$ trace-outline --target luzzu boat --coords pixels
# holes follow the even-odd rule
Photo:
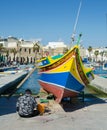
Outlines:
[[[90,82],[94,77],[92,71],[92,69],[88,68],[85,67],[82,62],[79,51],[79,45],[77,44],[65,54],[62,56],[54,60],[53,59],[48,57],[39,61],[38,60],[39,77],[38,81],[40,85],[41,85],[43,89],[49,93],[52,93],[55,97],[57,102],[60,103],[62,99],[62,98],[67,97],[74,97],[78,95],[79,93],[83,91],[84,87],[90,83]],[[78,44],[80,40],[80,36],[78,42]]]

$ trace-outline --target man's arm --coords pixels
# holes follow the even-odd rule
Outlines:
[[[34,108],[37,108],[37,102],[35,98],[33,96],[33,104]]]
[[[16,105],[16,111],[19,111],[19,100],[18,98]]]

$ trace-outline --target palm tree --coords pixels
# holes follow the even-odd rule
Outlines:
[[[15,61],[15,57],[17,53],[17,50],[14,48],[11,49],[11,54],[12,52],[14,56],[13,60]]]
[[[0,44],[0,54],[4,49],[3,44]]]
[[[95,50],[94,54],[96,57],[96,62],[97,60],[97,56],[99,55],[99,51],[97,50]]]
[[[17,44],[17,48],[18,58],[18,62],[22,61],[21,60],[21,41],[18,41]]]
[[[37,58],[37,54],[39,51],[40,47],[39,42],[35,42],[37,43],[34,43],[33,48],[33,52],[35,52],[35,58]]]
[[[7,60],[8,62],[9,53],[9,49],[5,48],[6,58],[7,56]]]
[[[67,53],[69,50],[68,48],[64,48],[63,54]]]
[[[106,58],[107,60],[107,51],[104,51],[104,55]]]
[[[101,57],[101,61],[103,62],[104,51],[101,51],[100,53]]]
[[[5,51],[5,47],[4,49],[3,44],[0,44],[0,62],[3,61],[5,60],[3,60],[5,56],[3,56],[3,52]]]
[[[89,55],[89,61],[91,61],[91,57],[92,47],[90,46],[88,47]]]

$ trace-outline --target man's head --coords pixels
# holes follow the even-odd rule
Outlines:
[[[32,93],[30,89],[26,89],[25,92],[27,94],[32,94]]]

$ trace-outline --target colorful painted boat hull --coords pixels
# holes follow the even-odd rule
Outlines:
[[[73,91],[70,91],[61,87],[59,87],[53,84],[48,84],[39,80],[39,82],[43,89],[51,93],[56,97],[56,100],[59,104],[61,102],[62,98],[66,97],[74,97],[78,95],[78,93]],[[71,95],[72,95],[73,96],[71,96]]]
[[[86,85],[90,83],[90,80],[92,78],[93,80],[93,75],[91,70],[90,69],[86,69],[82,63],[79,52],[79,48],[80,47],[76,46],[59,59],[54,62],[51,63],[46,65],[41,66],[37,67],[39,68],[39,72],[40,76],[38,80],[40,85],[41,85],[43,89],[50,93],[51,93],[56,97],[56,101],[59,103],[61,102],[62,98],[67,97],[73,97],[78,95],[83,90]],[[91,77],[90,79],[90,75]]]
[[[47,90],[52,93],[53,93],[56,98],[57,96],[56,101],[59,102],[60,102],[62,98],[67,97],[71,97],[75,96],[81,91],[84,89],[84,85],[79,83],[79,81],[74,78],[76,77],[72,77],[74,76],[69,72],[64,72],[62,73],[58,73],[50,74],[44,73],[40,76],[39,83],[42,87],[43,89],[47,91]]]

